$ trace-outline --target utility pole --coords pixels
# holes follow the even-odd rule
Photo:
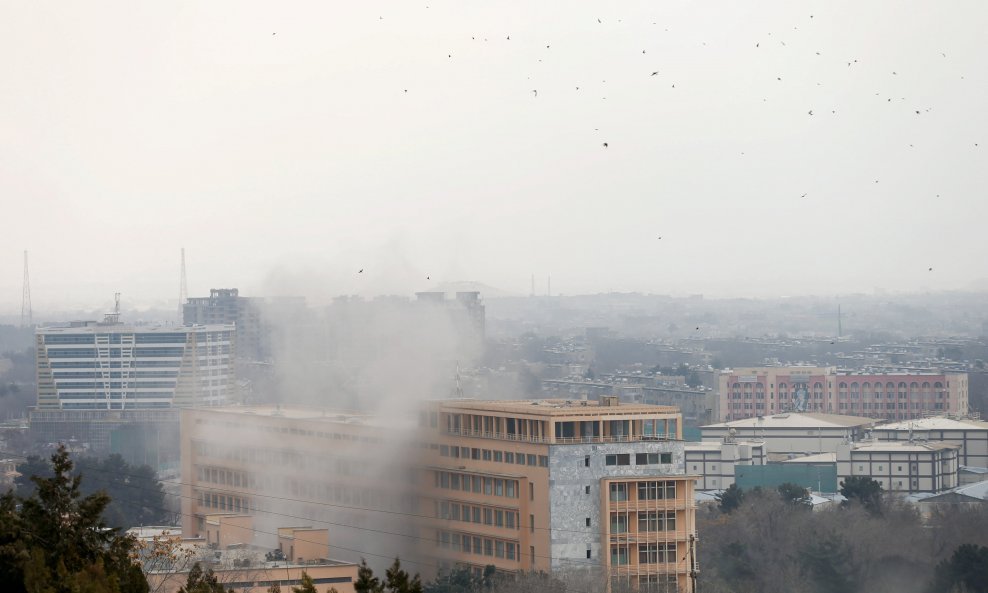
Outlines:
[[[23,267],[22,298],[21,320],[20,323],[21,327],[33,327],[33,314],[31,300],[30,285],[28,263],[28,252],[26,249],[23,253],[24,262]]]

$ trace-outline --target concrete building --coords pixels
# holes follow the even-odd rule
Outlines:
[[[988,468],[988,422],[965,418],[951,418],[943,416],[938,416],[878,425],[872,430],[872,434],[878,439],[886,441],[916,441],[927,442],[940,441],[960,445],[959,462],[961,466]]]
[[[603,402],[443,400],[429,403],[414,426],[404,427],[379,418],[298,408],[252,407],[182,409],[183,536],[214,539],[210,517],[217,513],[251,514],[256,524],[286,514],[305,518],[318,528],[328,523],[334,535],[329,549],[333,557],[354,561],[369,553],[401,556],[404,565],[430,579],[437,566],[465,565],[479,571],[489,564],[504,572],[584,570],[652,591],[692,591],[695,559],[695,507],[692,476],[685,475],[680,415],[674,408],[618,403],[617,398],[604,398]]]
[[[215,325],[188,327],[136,326],[119,323],[113,313],[103,322],[75,322],[65,326],[37,328],[36,333],[37,406],[30,414],[31,435],[39,443],[76,442],[93,454],[121,453],[129,463],[149,464],[157,468],[178,461],[178,408],[183,406],[216,405],[232,399],[235,387],[233,360],[236,344],[233,325]]]
[[[915,419],[931,414],[965,414],[968,409],[968,379],[966,373],[913,373],[840,371],[835,367],[754,367],[725,370],[720,374],[720,419],[727,421],[788,411],[846,414],[893,420]]]
[[[958,445],[947,443],[922,443],[871,441],[858,443],[841,443],[836,454],[838,476],[842,479],[851,476],[864,475],[878,481],[885,491],[898,493],[939,492],[958,486]]]
[[[101,323],[86,321],[63,326],[38,328],[36,332],[38,410],[115,410],[160,409],[194,405],[215,405],[228,401],[234,390],[233,363],[235,348],[234,325],[220,325],[172,327],[127,325],[110,319]]]
[[[855,441],[861,440],[876,420],[869,418],[816,413],[782,413],[768,416],[748,418],[701,427],[701,440],[706,441],[722,442],[726,438],[761,441],[766,444],[768,453],[784,457],[823,452],[836,452],[838,446],[846,440]]]
[[[219,513],[249,514],[268,532],[283,524],[286,515],[320,526],[330,526],[340,547],[330,544],[330,557],[358,563],[363,555],[373,564],[380,561],[374,554],[386,548],[389,555],[398,555],[414,570],[426,574],[429,565],[414,565],[415,557],[421,547],[412,521],[419,509],[415,490],[420,473],[417,464],[420,442],[412,419],[405,425],[361,414],[330,412],[320,409],[266,405],[249,407],[190,408],[181,410],[182,443],[182,534],[186,537],[208,537],[210,516]]]
[[[358,569],[357,564],[329,559],[329,530],[307,527],[281,527],[269,532],[256,528],[252,516],[220,513],[205,516],[206,538],[182,538],[178,528],[160,527],[140,527],[127,531],[138,540],[138,560],[143,564],[150,588],[157,593],[175,593],[186,584],[189,571],[197,561],[203,569],[210,568],[225,589],[237,592],[265,591],[275,585],[286,591],[301,584],[302,572],[310,577],[319,593],[327,593],[333,588],[339,593],[353,593]]]
[[[765,465],[768,459],[765,443],[752,441],[738,441],[728,438],[720,442],[692,442],[684,444],[686,472],[697,477],[695,481],[696,489],[701,491],[726,489],[735,483],[736,467],[743,466],[758,466]]]
[[[695,568],[695,507],[692,476],[685,476],[680,414],[673,408],[619,403],[618,397],[604,397],[598,402],[574,400],[514,401],[451,400],[433,403],[424,422],[440,445],[437,450],[429,448],[422,513],[435,513],[436,554],[442,564],[474,566],[477,571],[489,563],[504,571],[554,571],[578,569],[601,571],[611,579],[649,591],[692,591]]]
[[[271,357],[266,337],[267,332],[263,324],[260,299],[240,296],[238,288],[230,289],[211,289],[208,297],[189,297],[183,307],[183,324],[188,325],[199,325],[234,324],[236,328],[237,355],[247,360],[261,361]]]

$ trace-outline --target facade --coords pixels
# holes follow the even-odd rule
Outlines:
[[[165,409],[184,406],[220,404],[230,398],[234,390],[233,362],[235,346],[233,325],[217,325],[186,327],[153,327],[133,326],[110,321],[74,323],[68,326],[37,328],[36,334],[38,410],[120,410]]]
[[[761,466],[767,464],[767,450],[764,442],[744,441],[738,442],[728,438],[720,442],[691,442],[685,444],[685,460],[687,473],[696,476],[695,487],[699,491],[728,489],[735,482],[736,466]]]
[[[269,355],[258,299],[240,296],[238,289],[211,289],[209,297],[189,297],[183,307],[183,324],[188,325],[200,325],[235,324],[238,349],[237,355],[248,360],[266,360]]]
[[[399,555],[404,565],[430,579],[437,566],[465,565],[481,572],[489,564],[504,572],[580,569],[652,591],[693,591],[695,512],[692,476],[685,475],[680,415],[674,408],[618,404],[616,398],[604,398],[603,403],[555,400],[541,402],[453,400],[431,402],[410,427],[368,416],[273,406],[182,409],[182,532],[185,537],[214,538],[209,518],[218,513],[251,514],[256,525],[293,516],[332,530],[331,556],[355,562],[365,555],[373,565],[377,554]]]
[[[693,478],[685,475],[680,415],[674,408],[620,403],[617,397],[603,397],[599,402],[564,400],[524,401],[490,401],[456,400],[433,402],[423,423],[440,446],[427,450],[421,512],[438,518],[423,527],[435,533],[437,559],[444,565],[467,565],[479,570],[488,563],[503,571],[553,571],[583,569],[648,591],[693,591],[695,530]]]
[[[289,518],[331,528],[336,542],[346,542],[340,547],[330,546],[330,556],[355,563],[364,555],[374,565],[382,548],[399,557],[412,570],[426,574],[430,566],[414,564],[420,545],[412,520],[419,509],[414,491],[419,472],[415,465],[418,453],[416,433],[403,430],[404,426],[360,414],[329,412],[321,409],[267,405],[252,407],[189,408],[181,410],[182,536],[207,538],[210,516],[219,513],[250,514],[270,531]]]
[[[836,452],[837,472],[841,480],[851,476],[867,476],[879,482],[885,491],[896,493],[941,492],[958,486],[958,445],[947,443],[931,443],[872,441],[857,443],[842,443]]]
[[[891,420],[903,420],[919,418],[933,414],[965,414],[968,409],[968,379],[966,373],[901,373],[887,372],[877,373],[840,371],[835,367],[794,367],[741,368],[723,371],[720,376],[720,418],[726,421],[790,411],[856,415]]]
[[[871,431],[875,437],[884,441],[942,441],[959,445],[959,463],[963,466],[982,468],[988,468],[988,422],[972,419],[939,416],[879,425]]]
[[[749,418],[701,427],[701,440],[706,441],[721,442],[726,438],[761,441],[767,445],[767,453],[779,456],[789,456],[825,452],[836,452],[838,446],[845,441],[859,441],[876,421],[870,418],[814,413],[782,413],[769,416]]]

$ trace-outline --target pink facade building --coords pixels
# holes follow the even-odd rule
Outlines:
[[[968,410],[968,378],[966,373],[876,373],[841,371],[834,367],[793,366],[728,369],[721,373],[719,386],[720,420],[725,421],[776,414],[789,411],[840,414],[891,420],[904,420],[944,414],[964,415]]]

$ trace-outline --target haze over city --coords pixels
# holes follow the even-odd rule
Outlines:
[[[717,296],[768,296],[851,292],[985,289],[986,274],[975,258],[984,249],[980,224],[988,209],[978,192],[988,180],[986,8],[979,2],[904,5],[896,2],[732,3],[475,3],[429,1],[338,4],[235,2],[5,3],[0,24],[0,129],[0,192],[8,208],[0,269],[0,309],[19,309],[22,250],[29,249],[35,307],[100,306],[119,290],[133,303],[162,304],[177,297],[180,247],[187,248],[190,290],[236,285],[261,295],[303,293],[317,283],[323,295],[409,293],[450,281],[476,280],[511,294],[528,294],[533,273],[541,294],[551,273],[553,294],[629,291]]]

